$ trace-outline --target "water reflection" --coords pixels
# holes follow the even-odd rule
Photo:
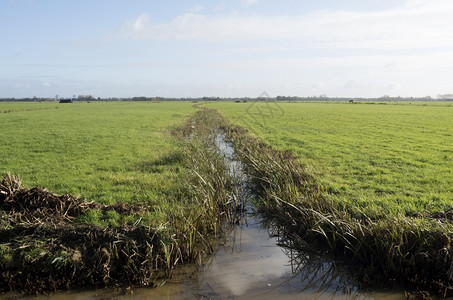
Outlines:
[[[115,291],[107,290],[88,291],[75,293],[71,292],[54,294],[49,299],[57,300],[62,299],[108,299],[112,298],[121,299],[188,299],[404,299],[402,291],[369,292],[360,290],[358,286],[346,270],[331,260],[315,255],[295,251],[290,249],[291,240],[282,239],[264,229],[260,228],[261,224],[260,219],[254,214],[246,214],[238,226],[231,224],[224,229],[228,231],[224,240],[218,242],[215,248],[215,254],[205,259],[198,264],[189,265],[177,268],[172,279],[166,281],[164,285],[156,288],[144,288],[122,295]],[[47,299],[47,297],[35,297],[32,299]]]
[[[345,269],[332,261],[318,256],[300,253],[278,245],[282,243],[275,237],[271,237],[267,231],[260,229],[259,219],[249,215],[245,221],[236,227],[230,227],[231,231],[227,239],[218,244],[215,255],[208,258],[199,267],[189,270],[182,268],[180,279],[175,278],[164,286],[154,289],[143,289],[134,295],[124,296],[120,298],[145,299],[149,296],[153,299],[404,299],[402,291],[390,291],[370,292],[362,291]]]
[[[232,197],[238,197],[243,200],[240,209],[247,207],[248,213],[244,211],[230,224],[225,226],[225,238],[216,244],[214,255],[206,258],[198,264],[182,266],[175,270],[173,277],[157,288],[145,288],[121,295],[111,289],[73,293],[74,292],[56,293],[48,299],[95,299],[104,298],[133,299],[295,299],[405,299],[402,290],[373,292],[361,290],[348,271],[333,261],[321,256],[292,250],[291,246],[294,241],[269,232],[263,226],[260,218],[250,206],[245,205],[245,199],[253,196],[247,185],[247,179],[239,162],[234,159],[234,152],[232,147],[223,136],[217,136],[216,141],[217,148],[229,160],[232,174],[237,178],[236,191]]]
[[[228,243],[220,246],[209,266],[199,273],[196,279],[197,283],[194,289],[194,294],[207,298],[215,296],[221,298],[240,298],[244,297],[271,298],[280,297],[284,295],[313,296],[319,297],[325,295],[331,298],[338,294],[342,296],[351,296],[356,299],[358,289],[351,279],[347,276],[332,262],[308,255],[301,255],[293,250],[279,247],[277,239],[269,237],[268,232],[259,229],[259,220],[249,217],[248,222],[239,227],[231,234]]]

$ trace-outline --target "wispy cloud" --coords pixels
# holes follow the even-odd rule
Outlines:
[[[225,7],[223,2],[214,7],[214,10],[218,12],[223,11],[225,11]]]
[[[261,1],[259,0],[241,0],[241,2],[244,6],[248,7],[259,3]]]
[[[116,34],[116,38],[146,40],[200,40],[208,42],[231,41],[266,41],[281,40],[296,41],[302,43],[306,46],[327,48],[331,47],[342,48],[369,49],[403,49],[445,47],[453,47],[453,17],[453,1],[441,0],[424,1],[418,0],[409,0],[403,5],[387,10],[371,12],[347,11],[318,11],[302,15],[270,16],[246,16],[237,14],[212,16],[198,13],[194,11],[176,17],[169,22],[161,23],[155,23],[145,14],[141,15],[134,20],[123,24],[120,31]],[[252,4],[257,1],[250,0],[246,3]]]
[[[145,27],[149,22],[149,16],[146,14],[142,14],[134,21],[132,25],[132,29],[135,31],[140,31],[144,29]]]
[[[190,12],[195,13],[199,12],[203,10],[203,6],[198,5],[190,9]]]

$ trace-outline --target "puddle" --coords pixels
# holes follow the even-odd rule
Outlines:
[[[347,271],[333,261],[307,254],[296,252],[284,247],[279,246],[279,238],[260,228],[261,224],[259,217],[253,213],[253,208],[247,206],[247,211],[237,225],[230,225],[226,238],[217,244],[215,254],[207,258],[199,265],[184,266],[176,269],[173,278],[160,287],[134,290],[132,294],[120,295],[109,289],[79,292],[68,292],[56,293],[49,297],[34,297],[29,299],[98,299],[102,298],[131,299],[246,299],[254,298],[259,299],[392,299],[405,299],[403,290],[361,291]],[[242,171],[241,164],[233,159],[233,148],[226,142],[222,136],[218,136],[216,140],[217,147],[231,162],[231,170],[242,180],[238,180],[238,189],[244,195],[250,194],[247,189]]]

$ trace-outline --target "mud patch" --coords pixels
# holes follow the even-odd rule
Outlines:
[[[118,203],[111,205],[104,205],[94,202],[89,202],[83,199],[80,199],[69,194],[59,195],[52,193],[43,188],[37,187],[30,189],[23,187],[18,177],[7,174],[0,183],[0,213],[2,216],[2,223],[3,227],[12,226],[16,224],[40,225],[62,225],[73,221],[75,217],[82,215],[91,209],[97,209],[103,212],[113,210],[121,214],[142,212],[147,209],[145,206],[135,205],[130,205],[123,203]]]
[[[445,221],[451,224],[453,224],[453,209],[449,209],[444,211],[432,214],[431,215],[430,217],[436,219],[440,221]]]
[[[74,219],[91,209],[97,209],[101,211],[115,211],[120,214],[141,213],[146,207],[121,203],[106,205],[86,201],[70,195],[56,195],[40,187],[29,189],[23,187],[17,177],[9,175],[4,177],[0,183],[0,213],[1,219],[0,240],[0,291],[14,291],[22,293],[41,293],[76,287],[116,285],[125,286],[143,286],[152,285],[163,265],[161,239],[154,229],[143,226],[99,227],[73,223]]]

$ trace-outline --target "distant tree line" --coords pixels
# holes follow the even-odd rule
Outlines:
[[[386,95],[376,98],[354,97],[356,98],[346,97],[327,97],[325,94],[317,96],[288,96],[266,97],[261,96],[253,98],[247,97],[217,97],[213,96],[177,98],[172,98],[155,96],[151,97],[144,96],[128,97],[130,98],[113,97],[103,98],[90,95],[81,95],[65,99],[69,99],[73,102],[80,101],[90,102],[101,101],[129,101],[133,102],[144,101],[156,102],[163,101],[190,101],[194,102],[203,101],[230,101],[237,102],[260,101],[296,102],[303,101],[347,101],[351,102],[370,101],[442,101],[453,101],[453,94],[438,95],[436,99],[429,96],[421,97],[394,97]],[[60,101],[58,96],[54,98],[46,97],[41,98],[37,97],[25,98],[0,98],[0,102],[56,102]]]

